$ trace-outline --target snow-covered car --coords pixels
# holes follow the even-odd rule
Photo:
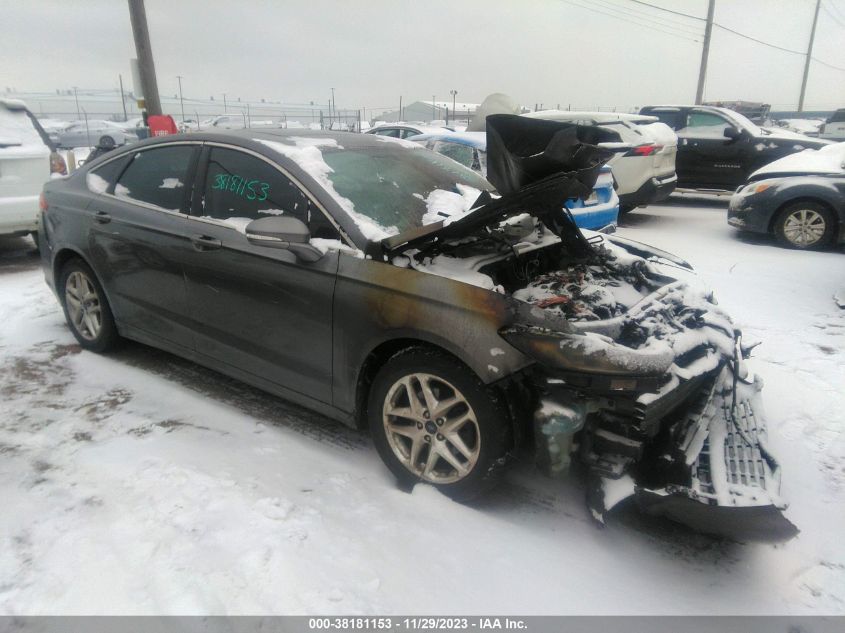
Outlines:
[[[121,146],[138,138],[136,133],[111,121],[90,119],[73,122],[65,128],[51,132],[50,136],[56,145],[63,148],[89,147],[99,145]]]
[[[565,200],[563,205],[569,210],[579,228],[596,230],[615,226],[618,220],[619,208],[619,199],[614,188],[614,180],[610,166],[604,165],[592,191],[586,199],[577,198]],[[439,133],[410,136],[407,140],[421,143],[427,148],[450,158],[486,177],[487,173],[486,142],[486,134],[479,132],[451,132],[442,129]]]
[[[845,141],[845,109],[838,109],[823,123],[819,129],[819,137],[825,139],[836,141]]]
[[[640,109],[640,113],[655,116],[674,129],[678,137],[677,162],[678,187],[683,189],[722,192],[731,192],[746,181],[753,172],[772,161],[805,149],[823,147],[828,141],[812,138],[783,129],[765,129],[757,125],[741,114],[722,107],[691,105],[666,105],[662,106],[647,106]]]
[[[153,139],[115,151],[44,187],[42,262],[46,280],[57,295],[72,333],[84,350],[106,351],[122,336],[168,350],[356,427],[368,427],[380,455],[393,474],[408,486],[422,481],[462,501],[487,491],[520,449],[532,447],[546,472],[562,473],[574,453],[590,472],[590,509],[599,521],[618,502],[634,496],[646,511],[733,537],[794,534],[794,527],[778,512],[780,467],[768,448],[759,394],[761,383],[743,365],[744,347],[735,326],[681,259],[647,246],[598,233],[582,233],[560,209],[560,200],[588,195],[611,152],[597,146],[609,132],[509,115],[487,117],[488,181],[468,168],[408,141],[363,134],[259,130]]]
[[[820,248],[845,242],[845,143],[838,143],[815,150],[807,150],[774,161],[753,173],[746,184],[738,189],[732,197],[728,213],[728,223],[738,229],[751,232],[772,233],[785,245],[800,249]]]
[[[617,192],[620,202],[620,212],[625,213],[639,206],[643,206],[664,200],[674,191],[677,182],[676,169],[677,138],[673,130],[653,116],[608,112],[587,112],[552,110],[546,110],[522,114],[526,117],[588,125],[594,125],[617,132],[621,140],[613,145],[616,152],[608,162],[617,183]]]
[[[67,173],[65,162],[51,145],[48,136],[23,102],[16,100],[0,99],[0,235],[16,235],[35,234],[38,230],[39,196],[43,185],[53,173],[61,175]]]
[[[369,134],[404,139],[422,134],[432,134],[441,133],[444,131],[453,131],[450,127],[417,124],[403,123],[392,124],[388,123],[380,123],[363,132]]]
[[[765,128],[777,132],[784,130],[790,131],[810,137],[819,137],[820,128],[825,123],[824,119],[780,119],[774,122],[776,127],[772,128],[767,127]]]
[[[207,119],[201,122],[200,128],[214,130],[243,129],[248,127],[247,118],[245,114],[224,114]]]

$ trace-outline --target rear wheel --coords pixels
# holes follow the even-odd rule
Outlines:
[[[469,370],[446,354],[422,348],[413,348],[396,354],[379,371],[373,383],[368,404],[369,425],[377,450],[385,463],[402,484],[411,485],[417,482],[429,483],[453,498],[465,500],[478,496],[494,484],[505,463],[510,443],[509,419],[504,404]]]
[[[833,239],[836,228],[835,218],[829,209],[820,203],[809,201],[799,201],[786,206],[780,213],[774,227],[775,234],[782,243],[790,247],[800,249],[808,249],[821,248],[829,244]]]
[[[76,339],[83,348],[98,352],[104,352],[114,347],[119,342],[119,337],[111,310],[103,290],[90,267],[79,259],[73,259],[63,267],[60,279],[59,290],[67,322]]]

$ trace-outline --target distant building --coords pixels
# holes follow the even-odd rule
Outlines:
[[[468,121],[480,104],[456,102],[454,112],[451,102],[441,101],[417,101],[402,107],[402,113],[398,110],[384,113],[373,118],[380,121],[391,122],[403,121],[408,122],[414,121],[427,122],[439,120],[460,121]]]

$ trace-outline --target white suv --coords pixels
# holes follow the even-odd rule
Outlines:
[[[527,117],[566,122],[584,125],[595,125],[618,133],[621,138],[621,143],[602,143],[618,153],[608,162],[617,184],[617,192],[620,202],[620,213],[625,213],[638,206],[644,206],[667,198],[675,188],[677,181],[675,162],[677,151],[677,136],[673,130],[653,116],[608,112],[579,112],[555,110],[548,110],[523,114]]]
[[[820,127],[818,136],[821,138],[840,142],[845,140],[845,109],[838,109]]]
[[[43,185],[51,177],[51,173],[66,173],[65,161],[53,150],[48,137],[22,101],[0,99],[0,235],[23,235],[36,232],[39,209],[39,196]]]

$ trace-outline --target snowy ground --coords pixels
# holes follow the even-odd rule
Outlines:
[[[604,530],[587,518],[580,481],[551,482],[521,465],[492,499],[472,507],[459,505],[420,485],[410,495],[397,489],[365,436],[168,354],[133,344],[107,358],[78,350],[24,240],[0,241],[0,395],[0,614],[67,613],[310,613],[843,614],[845,609],[845,316],[831,297],[845,282],[843,252],[801,253],[781,249],[768,240],[739,238],[725,223],[725,200],[673,198],[670,205],[641,209],[630,216],[620,234],[678,253],[693,263],[749,337],[763,339],[751,367],[763,376],[772,438],[783,463],[785,496],[793,503],[786,515],[803,530],[797,539],[779,546],[722,542],[626,512]]]

